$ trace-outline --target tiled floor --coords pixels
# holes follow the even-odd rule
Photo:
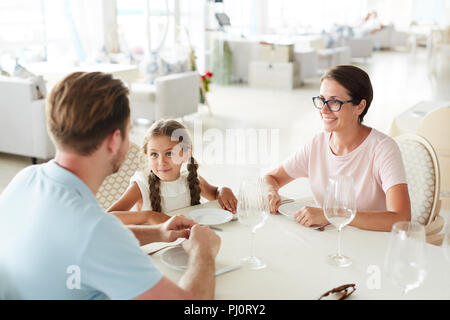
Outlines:
[[[320,121],[312,105],[311,97],[319,93],[319,77],[308,80],[303,87],[293,90],[277,90],[254,88],[243,85],[222,86],[212,85],[208,97],[214,114],[210,117],[204,108],[199,115],[186,119],[185,123],[190,129],[194,139],[194,153],[200,163],[200,174],[212,184],[229,186],[237,193],[241,178],[246,175],[258,174],[279,163],[321,129]],[[425,49],[420,49],[413,53],[393,51],[378,51],[365,63],[354,63],[367,71],[371,78],[374,90],[374,99],[365,120],[367,124],[387,133],[390,122],[393,117],[422,100],[431,100],[436,97],[436,91],[432,84],[434,80],[430,76]],[[15,174],[30,163],[30,159],[0,153],[0,192],[4,188]],[[281,192],[290,197],[301,197],[311,195],[307,180],[298,180],[283,188]],[[141,142],[145,128],[135,126],[131,138],[136,144]],[[441,83],[450,84],[450,74],[446,74]],[[234,135],[245,133],[245,138],[231,139]],[[441,90],[438,98],[442,99],[442,94],[449,94]],[[267,142],[271,152],[266,153]],[[249,143],[253,136],[255,143]]]

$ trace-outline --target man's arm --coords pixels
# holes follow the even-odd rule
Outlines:
[[[215,258],[220,247],[220,238],[207,226],[194,225],[191,229],[189,240],[183,243],[184,248],[189,255],[189,258],[187,270],[177,284],[164,277],[154,286],[134,299],[138,300],[157,299],[213,299],[215,287]]]
[[[190,234],[190,229],[195,223],[194,221],[185,217],[180,215],[181,216],[174,216],[169,219],[165,222],[157,225],[129,226],[128,228],[133,232],[135,236],[139,241],[141,246],[154,242],[172,242],[180,238],[188,238]]]
[[[122,223],[128,226],[131,225],[152,224],[150,225],[158,224],[162,223],[170,219],[170,216],[163,213],[149,210],[143,211],[115,211],[109,212],[114,215],[123,222]],[[133,227],[128,227],[131,229]]]

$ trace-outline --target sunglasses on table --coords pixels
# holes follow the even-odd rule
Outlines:
[[[354,284],[346,284],[332,289],[326,292],[317,299],[319,300],[323,300],[330,295],[329,299],[333,298],[337,300],[343,300],[350,296],[356,289],[356,285]]]

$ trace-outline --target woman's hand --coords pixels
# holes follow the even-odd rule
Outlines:
[[[304,226],[309,227],[316,225],[324,225],[328,224],[328,221],[324,215],[323,209],[314,207],[313,207],[306,206],[301,209],[298,212],[294,213],[294,219],[299,223]]]
[[[237,200],[233,193],[231,189],[226,187],[223,187],[218,190],[218,196],[217,198],[219,203],[222,208],[231,212],[234,214],[236,213],[237,204]]]
[[[270,191],[268,194],[268,195],[270,210],[271,213],[276,214],[280,205],[281,205],[281,198],[278,193],[279,192],[274,191]]]

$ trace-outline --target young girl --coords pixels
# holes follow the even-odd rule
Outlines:
[[[237,200],[230,188],[225,187],[219,188],[211,185],[197,174],[198,165],[192,155],[192,142],[188,132],[184,126],[175,120],[159,120],[151,126],[144,140],[142,151],[148,156],[149,174],[138,170],[130,180],[130,186],[120,199],[106,211],[113,213],[125,224],[162,223],[171,217],[165,213],[184,207],[200,204],[200,196],[210,200],[218,200],[223,209],[236,213]],[[182,169],[183,163],[187,163],[187,171]],[[131,210],[133,212],[123,212]]]

